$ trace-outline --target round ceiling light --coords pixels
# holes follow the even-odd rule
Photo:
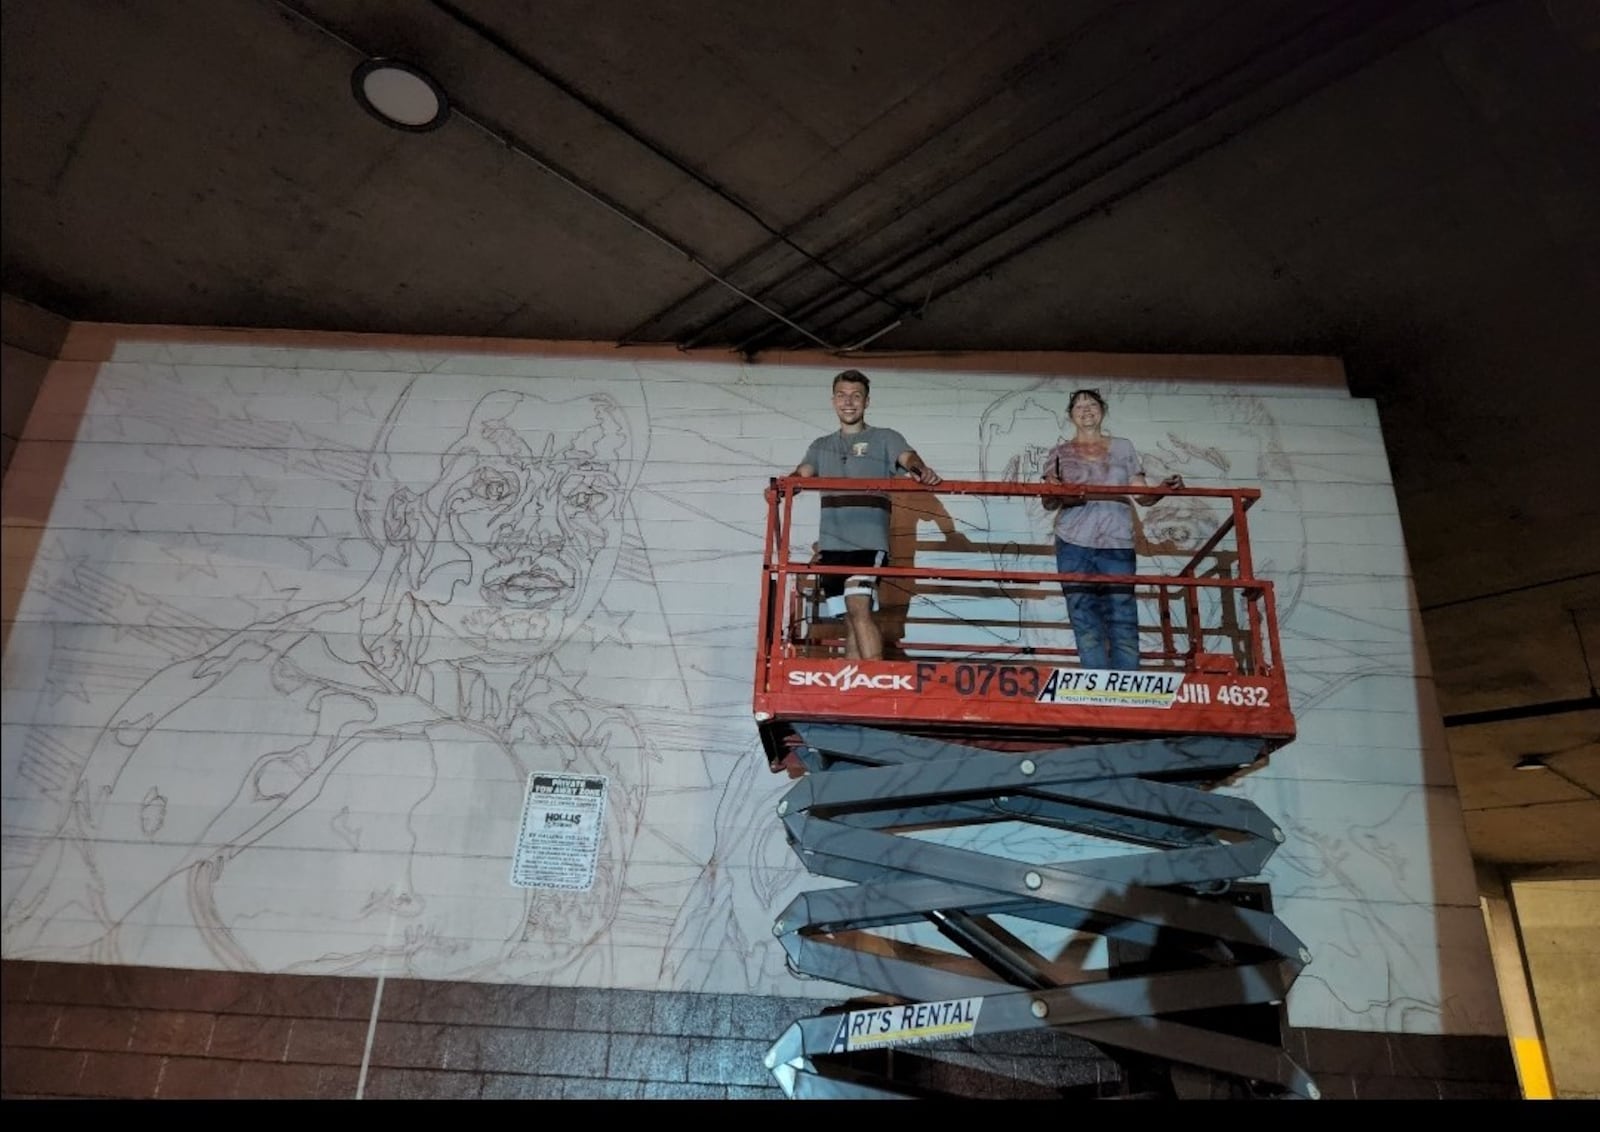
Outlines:
[[[362,107],[385,124],[394,128],[411,131],[428,131],[442,125],[449,113],[449,103],[442,89],[427,74],[412,66],[392,59],[369,59],[356,68],[352,76],[353,94]]]

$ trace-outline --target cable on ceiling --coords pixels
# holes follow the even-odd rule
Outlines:
[[[538,154],[507,130],[470,111],[452,96],[452,117],[461,119],[551,176],[612,213],[640,232],[655,240],[684,258],[715,282],[830,353],[838,353],[838,348],[781,312],[736,285],[719,273],[691,250],[599,190],[584,183],[580,178]],[[272,0],[277,6],[364,58],[371,58],[372,54],[288,0]]]
[[[744,214],[770,236],[846,286],[896,310],[903,305],[841,272],[824,259],[797,243],[790,234],[769,222],[750,205],[692,165],[638,130],[618,114],[572,85],[533,58],[492,28],[447,0],[430,0],[433,6],[536,75],[563,95],[577,103],[724,202]]]

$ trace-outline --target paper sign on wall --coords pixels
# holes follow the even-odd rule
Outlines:
[[[555,772],[534,772],[529,775],[510,880],[517,887],[587,891],[593,884],[602,832],[608,779],[604,776],[567,774]]]

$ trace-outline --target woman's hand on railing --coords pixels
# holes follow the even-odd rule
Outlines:
[[[1046,511],[1054,511],[1067,507],[1080,506],[1086,502],[1086,497],[1082,495],[1043,495],[1039,497],[1041,505]],[[1054,469],[1046,471],[1042,477],[1043,482],[1053,486],[1064,483]]]
[[[1185,485],[1183,477],[1177,473],[1164,478],[1158,486],[1171,489],[1182,489]],[[1153,506],[1163,500],[1166,496],[1154,495],[1133,496],[1133,501],[1142,506]]]

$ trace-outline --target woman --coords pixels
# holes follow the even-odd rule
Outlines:
[[[1055,524],[1057,569],[1061,573],[1128,576],[1136,573],[1132,502],[1150,506],[1161,496],[1074,498],[1048,495],[1041,500],[1047,511],[1059,511]],[[1074,438],[1057,443],[1045,460],[1043,480],[1048,483],[1150,487],[1132,444],[1125,438],[1108,436],[1103,430],[1107,404],[1097,390],[1081,389],[1071,394],[1067,413],[1074,427]],[[1137,606],[1131,584],[1062,583],[1082,667],[1125,671],[1139,668]],[[1182,476],[1172,475],[1161,482],[1164,487],[1183,487]]]

